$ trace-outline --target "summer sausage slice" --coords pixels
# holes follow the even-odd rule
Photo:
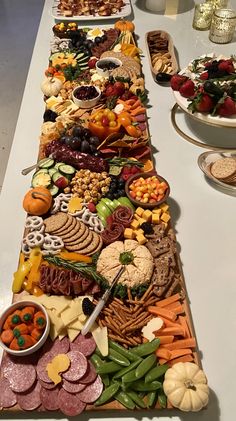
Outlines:
[[[69,358],[71,362],[70,368],[66,372],[62,373],[63,378],[67,380],[68,381],[75,382],[79,380],[83,377],[86,372],[88,367],[88,363],[86,358],[81,352],[77,351],[71,351],[66,354]]]
[[[85,374],[80,380],[81,383],[87,385],[85,384],[89,384],[93,382],[94,382],[97,376],[97,375],[96,371],[94,367],[90,361],[88,361],[88,368]]]
[[[41,402],[43,406],[45,409],[54,411],[59,409],[59,401],[58,396],[59,392],[59,388],[58,387],[51,390],[48,390],[44,388],[41,388],[40,392],[40,396]]]
[[[46,354],[42,355],[43,356],[39,359],[36,370],[37,371],[37,375],[39,379],[46,383],[52,383],[51,379],[48,377],[46,369],[47,365],[47,364],[51,362],[54,356],[55,355],[50,353],[52,352],[47,352]]]
[[[70,382],[64,379],[62,385],[63,388],[68,392],[74,394],[79,392],[85,389],[86,385],[79,382]]]
[[[20,363],[21,362],[17,363],[9,364],[7,369],[4,370],[4,375],[9,381],[11,390],[18,393],[22,393],[25,392],[30,389],[33,385],[36,379],[36,371],[33,365],[32,364],[28,364]]]
[[[53,383],[48,383],[43,381],[40,379],[38,379],[39,382],[41,386],[42,387],[46,389],[54,389],[57,385],[52,382]]]
[[[96,401],[100,396],[102,394],[103,388],[103,383],[100,376],[97,376],[96,380],[85,388],[82,392],[78,393],[77,395],[80,400],[85,403],[92,403]]]
[[[59,340],[58,338],[54,341],[48,340],[45,345],[45,348],[44,348],[46,352],[49,352],[55,356],[59,354],[65,354],[69,351],[70,347],[70,342],[68,337],[64,337],[63,339]]]
[[[92,355],[96,348],[96,344],[93,338],[91,333],[87,333],[85,336],[81,334],[70,344],[70,347],[72,351],[78,351],[82,353],[85,357]]]
[[[36,382],[27,392],[23,393],[17,394],[17,402],[22,410],[34,410],[40,406],[41,405],[41,401],[40,394],[41,386],[39,382]]]
[[[74,416],[78,415],[82,412],[83,412],[86,406],[86,404],[81,401],[80,400],[77,395],[69,393],[65,390],[62,388],[59,393],[58,397],[59,401],[59,407],[60,409],[65,415],[70,416]]]
[[[11,390],[9,381],[7,378],[3,378],[3,376],[0,380],[0,410],[4,408],[9,408],[15,405],[17,401],[15,393]]]

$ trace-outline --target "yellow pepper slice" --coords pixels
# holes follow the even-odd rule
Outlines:
[[[30,271],[32,265],[30,261],[28,260],[19,265],[18,270],[14,273],[13,277],[12,292],[14,293],[18,293],[21,291],[23,282],[24,282],[25,278],[28,274]]]

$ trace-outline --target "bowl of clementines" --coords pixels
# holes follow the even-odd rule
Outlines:
[[[152,209],[158,206],[167,200],[170,193],[170,188],[169,184],[166,179],[161,176],[154,171],[150,171],[152,172],[138,173],[130,177],[126,182],[125,187],[126,195],[135,206],[144,208],[145,209]]]
[[[12,304],[8,307],[5,310],[2,314],[0,320],[0,345],[6,352],[15,356],[24,356],[29,355],[38,350],[45,342],[48,336],[50,328],[50,321],[47,312],[41,304],[30,301],[20,301]]]

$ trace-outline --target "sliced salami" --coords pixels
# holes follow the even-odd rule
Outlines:
[[[86,357],[80,352],[78,351],[71,351],[66,354],[69,358],[71,362],[71,364],[69,370],[63,373],[62,374],[63,378],[69,381],[75,382],[79,380],[83,377],[87,370],[88,364]]]
[[[86,385],[79,382],[70,382],[64,379],[62,385],[63,388],[68,392],[74,394],[79,392],[85,389]]]
[[[59,388],[58,387],[51,390],[48,390],[44,388],[41,388],[40,393],[40,397],[42,405],[45,409],[54,411],[59,409],[59,401],[58,396],[59,392]]]
[[[95,381],[86,387],[83,391],[78,393],[77,395],[80,400],[85,403],[92,403],[96,401],[100,396],[102,394],[103,388],[103,383],[100,376],[98,375]]]
[[[55,356],[59,354],[65,354],[69,351],[70,347],[70,343],[69,338],[65,336],[63,339],[59,340],[58,338],[54,341],[48,340],[45,345],[44,348],[46,352],[49,352]]]
[[[0,410],[4,408],[9,408],[15,405],[17,401],[15,393],[11,390],[9,381],[7,378],[3,378],[3,376],[0,380]]]
[[[40,394],[41,386],[39,382],[36,382],[27,392],[23,393],[17,394],[17,402],[21,409],[26,410],[33,410],[37,408],[41,405],[41,401]]]
[[[94,367],[90,361],[88,361],[88,368],[85,374],[80,380],[81,383],[87,385],[85,384],[89,384],[93,382],[94,382],[97,376],[97,375],[96,371]]]
[[[4,375],[9,381],[11,390],[18,393],[22,393],[25,392],[31,388],[35,382],[36,378],[36,371],[33,365],[31,364],[26,364],[18,362],[18,363],[9,364],[7,369],[4,370]]]
[[[78,415],[82,412],[83,412],[86,406],[86,404],[81,401],[77,395],[69,393],[65,390],[62,388],[60,391],[58,396],[60,405],[59,407],[60,409],[65,415],[70,416],[74,416]]]
[[[58,385],[56,385],[52,382],[53,383],[48,383],[43,381],[40,379],[38,379],[39,382],[41,386],[42,387],[49,390],[52,389],[53,389]]]
[[[85,335],[86,336],[80,334],[70,345],[70,347],[72,351],[74,350],[79,351],[84,355],[87,357],[88,356],[92,355],[96,348],[96,344],[93,338],[91,333],[89,333]]]
[[[51,352],[48,352],[45,354],[39,359],[36,370],[37,371],[37,375],[39,379],[46,383],[52,383],[51,379],[48,377],[46,369],[47,365],[47,364],[51,362],[54,356]]]

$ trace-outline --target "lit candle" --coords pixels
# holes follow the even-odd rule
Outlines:
[[[206,30],[210,28],[211,21],[213,13],[213,7],[211,4],[207,3],[196,4],[195,7],[193,21],[193,28],[199,30]]]

